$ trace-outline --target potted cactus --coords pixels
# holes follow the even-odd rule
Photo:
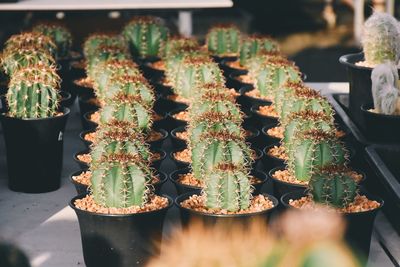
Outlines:
[[[237,27],[233,25],[224,25],[216,25],[210,28],[206,36],[206,44],[207,48],[211,55],[215,58],[218,63],[223,59],[235,59],[238,55],[240,47],[241,33]]]
[[[338,212],[343,214],[348,224],[348,229],[346,233],[346,237],[350,244],[367,255],[369,254],[370,244],[374,221],[378,211],[383,207],[383,200],[360,190],[357,183],[351,175],[348,175],[348,169],[337,165],[326,165],[328,166],[316,169],[310,179],[307,187],[307,191],[301,190],[288,193],[282,196],[281,201],[286,207],[302,209],[318,209],[318,203],[332,208]]]
[[[399,22],[392,16],[388,14],[379,12],[374,12],[366,21],[364,25],[363,33],[361,42],[363,46],[363,53],[344,55],[339,60],[342,64],[346,66],[348,73],[350,85],[349,102],[349,109],[352,119],[360,126],[366,130],[364,123],[362,112],[360,108],[363,105],[371,104],[373,101],[371,92],[369,88],[371,88],[371,75],[372,69],[378,65],[388,61],[398,65],[400,54],[400,29]]]
[[[0,115],[0,119],[3,126],[7,152],[7,159],[9,179],[9,188],[14,191],[39,193],[59,189],[63,155],[63,135],[69,112],[67,108],[60,110],[59,104],[60,98],[59,91],[60,79],[56,72],[55,67],[44,65],[34,65],[13,72],[6,96],[7,111]]]

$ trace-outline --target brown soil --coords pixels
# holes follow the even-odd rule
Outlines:
[[[187,131],[182,131],[184,132],[176,132],[176,137],[185,141],[188,141],[189,138],[188,133]]]
[[[366,196],[357,195],[352,203],[351,203],[347,206],[343,208],[337,209],[336,210],[342,213],[352,213],[363,212],[376,209],[381,205],[378,202],[373,200],[369,200]],[[318,208],[320,204],[317,205],[313,200],[311,196],[305,196],[297,200],[294,200],[290,199],[289,204],[294,207],[301,209],[310,209],[314,210],[318,209]]]
[[[281,146],[275,146],[269,149],[270,150],[266,153],[270,156],[278,158],[284,160],[288,160],[288,156],[286,152],[284,147],[280,145]]]
[[[147,142],[153,142],[159,140],[163,138],[163,135],[159,132],[155,131],[151,131],[148,135],[146,139]]]
[[[95,141],[96,137],[96,132],[91,132],[84,135],[84,140],[88,141],[93,143]]]
[[[232,68],[244,70],[247,69],[243,66],[241,66],[239,61],[238,60],[236,61],[229,61],[225,64],[228,66]]]
[[[151,68],[159,70],[164,71],[166,70],[166,66],[164,61],[160,60],[161,61],[157,61],[153,63],[149,63],[149,65]]]
[[[99,111],[97,111],[89,115],[89,120],[93,122],[98,124],[100,120],[100,115]]]
[[[86,65],[85,60],[81,60],[79,61],[75,61],[71,62],[71,66],[74,68],[79,69],[85,69],[86,67]]]
[[[94,105],[98,107],[102,107],[102,103],[96,98],[91,98],[86,102],[93,105]]]
[[[76,85],[90,89],[93,89],[93,82],[89,77],[85,77],[75,81],[74,82]]]
[[[273,137],[281,139],[283,139],[284,135],[284,128],[280,126],[276,126],[278,127],[275,127],[268,129],[266,133],[270,136]]]
[[[266,106],[259,106],[259,108],[258,112],[260,115],[267,116],[271,117],[278,118],[278,114],[275,109],[273,105],[268,105]]]
[[[259,195],[255,196],[251,199],[250,207],[244,210],[233,212],[227,210],[217,209],[210,209],[205,206],[205,197],[200,195],[193,195],[186,200],[180,203],[182,207],[186,208],[205,213],[214,214],[243,214],[254,213],[264,211],[273,208],[273,202],[263,195]]]
[[[181,96],[174,94],[175,95],[171,95],[167,96],[167,99],[177,102],[183,103],[187,104],[191,102],[187,99]]]
[[[356,62],[355,65],[365,67],[372,68],[376,67],[376,64],[372,64],[366,61],[358,61],[360,62]]]
[[[245,92],[245,95],[250,97],[264,100],[272,102],[273,101],[273,97],[271,96],[261,96],[259,92],[260,91],[256,89],[252,89],[254,90],[251,90],[247,92]]]
[[[191,186],[200,187],[204,187],[204,181],[202,180],[200,180],[194,177],[192,173],[188,173],[186,174],[182,174],[178,176],[177,182],[182,184]],[[254,176],[251,176],[250,179],[250,183],[253,185],[255,185],[263,182],[264,181]]]
[[[88,164],[92,161],[91,155],[89,153],[85,154],[77,155],[77,159],[80,161],[85,163]]]
[[[88,170],[88,171],[83,172],[77,176],[73,176],[72,179],[76,182],[83,185],[90,186],[91,184],[91,171]],[[157,176],[153,176],[151,181],[150,182],[151,184],[155,184],[159,182],[160,182],[160,178]]]
[[[161,209],[167,207],[169,203],[168,199],[164,197],[158,196],[151,196],[148,203],[147,203],[142,207],[138,206],[134,206],[127,208],[109,208],[101,206],[94,201],[93,196],[89,195],[81,199],[77,199],[74,203],[75,207],[79,209],[91,212],[103,214],[131,214],[147,212]]]
[[[188,111],[182,111],[173,115],[173,118],[177,120],[186,121],[186,122],[189,121],[189,115]]]
[[[345,132],[341,130],[336,130],[335,134],[337,138],[341,138],[345,136],[346,136],[346,132]]]
[[[184,162],[191,163],[191,153],[190,149],[184,149],[184,150],[176,152],[173,155],[176,160]]]

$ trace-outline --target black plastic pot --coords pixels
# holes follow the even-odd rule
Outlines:
[[[284,195],[288,193],[300,190],[305,190],[307,186],[305,185],[301,185],[288,183],[274,178],[273,175],[276,171],[281,170],[285,170],[287,166],[280,166],[270,170],[268,173],[269,178],[273,181],[273,188],[274,196],[278,198],[279,199]]]
[[[273,145],[269,145],[264,148],[263,151],[264,157],[263,155],[262,160],[265,170],[269,171],[268,172],[273,169],[280,166],[286,166],[284,160],[276,157],[269,154],[268,153],[270,149],[277,145],[279,146],[279,144],[271,144]]]
[[[88,134],[94,132],[94,130],[85,130],[87,131],[82,131],[79,135],[80,140],[82,141],[87,149],[89,149],[92,144],[92,142],[87,140],[84,139],[86,138],[84,138],[86,134]]]
[[[211,56],[213,60],[217,63],[220,63],[224,61],[233,61],[237,60],[238,57],[236,56],[223,56],[213,55]]]
[[[184,120],[181,120],[174,118],[174,115],[182,111],[184,111],[188,108],[184,106],[182,106],[177,108],[176,108],[168,113],[167,118],[170,123],[170,131],[172,131],[172,130],[180,127],[184,127],[188,125],[188,122]]]
[[[373,108],[373,104],[366,104],[361,106],[361,111],[363,115],[364,121],[365,129],[369,129],[365,131],[367,138],[373,142],[382,143],[395,143],[400,144],[400,115],[389,115],[381,114],[369,111],[369,110]]]
[[[255,213],[237,214],[213,214],[201,212],[186,208],[181,206],[180,203],[184,201],[193,195],[199,194],[201,192],[191,192],[184,194],[180,195],[174,200],[175,204],[179,209],[181,214],[182,226],[188,226],[190,221],[197,220],[203,221],[202,222],[207,225],[212,225],[216,223],[231,223],[231,222],[247,224],[248,223],[255,219],[259,219],[264,221],[269,219],[271,213],[279,206],[279,201],[273,196],[266,194],[262,194],[269,198],[273,202],[274,206],[273,208],[263,211]]]
[[[91,150],[88,148],[86,149],[81,151],[74,154],[73,157],[74,160],[78,165],[80,169],[88,169],[89,167],[89,165],[85,162],[82,161],[78,159],[78,156],[90,153]]]
[[[233,62],[229,60],[222,60],[219,64],[220,68],[223,70],[224,76],[228,78],[231,75],[237,76],[240,75],[244,75],[248,73],[248,70],[244,69],[240,69],[234,68],[228,65],[229,62]]]
[[[370,211],[354,213],[345,213],[344,217],[347,223],[347,227],[345,235],[346,241],[355,249],[362,252],[363,254],[367,256],[369,255],[370,245],[373,227],[376,216],[378,212],[384,205],[384,201],[381,199],[364,192],[360,194],[367,196],[368,199],[375,200],[381,204],[379,208]],[[296,190],[298,191],[291,192],[284,195],[280,198],[282,204],[287,208],[293,208],[289,203],[290,199],[296,200],[306,195],[305,190]]]
[[[164,76],[164,71],[162,70],[156,69],[151,66],[151,64],[147,63],[145,63],[140,65],[140,69],[141,69],[145,78],[152,81],[153,82],[158,82],[162,80]]]
[[[88,124],[86,119],[84,117],[85,114],[89,112],[93,112],[99,110],[99,106],[96,105],[90,102],[90,99],[92,99],[92,97],[83,96],[78,98],[78,102],[80,110],[80,114],[82,125],[84,130],[87,130],[92,129],[93,125],[92,124]]]
[[[171,197],[165,196],[170,202],[168,206],[162,209],[148,212],[125,215],[114,215],[93,213],[77,209],[74,204],[74,200],[85,197],[83,194],[72,199],[69,204],[76,212],[80,226],[82,243],[84,260],[87,267],[122,267],[145,266],[149,258],[158,254],[161,240],[163,225],[166,213],[173,203]]]
[[[174,93],[172,87],[164,84],[163,85],[162,81],[153,81],[154,89],[157,94],[163,97],[165,97],[169,95],[173,95]]]
[[[70,77],[71,81],[73,81],[86,77],[86,72],[84,68],[78,67],[80,59],[76,60],[74,60],[70,61]]]
[[[20,119],[8,117],[0,113],[0,118],[3,128],[7,154],[7,161],[9,181],[8,185],[11,190],[19,192],[34,193],[39,193],[57,190],[60,186],[60,178],[63,160],[63,136],[66,124],[70,111],[68,108],[64,108],[63,115],[49,118],[39,119]]]
[[[181,169],[186,168],[190,166],[190,163],[188,162],[184,162],[176,159],[174,155],[175,153],[183,150],[186,149],[187,146],[185,144],[185,146],[181,148],[174,151],[171,151],[169,155],[170,157],[170,158],[175,165],[175,169]]]
[[[177,137],[176,134],[182,132],[186,131],[186,127],[185,126],[181,126],[181,127],[176,128],[171,131],[171,138],[172,148],[174,151],[177,150],[181,149],[187,146],[187,145],[186,141]]]
[[[261,129],[265,126],[278,123],[278,117],[267,116],[263,115],[258,112],[260,106],[269,106],[272,104],[269,102],[263,102],[265,103],[258,102],[260,103],[255,103],[255,104],[251,106],[250,111],[256,121],[256,127]],[[256,98],[251,98],[254,99]]]
[[[65,91],[60,91],[59,93],[61,97],[60,104],[61,107],[70,107],[73,103],[75,100],[69,92]]]
[[[82,97],[88,98],[95,97],[95,93],[93,88],[82,86],[81,86],[76,82],[79,80],[76,80],[72,82],[72,86],[71,90],[73,90],[77,96]]]
[[[87,171],[87,169],[82,169],[80,170],[75,172],[70,175],[70,181],[74,186],[76,190],[78,196],[79,195],[84,195],[88,193],[88,186],[77,182],[71,177],[74,177],[79,175],[83,172]]]
[[[275,145],[279,143],[280,143],[281,139],[270,135],[267,133],[269,129],[276,127],[279,125],[277,122],[275,122],[267,125],[262,128],[261,133],[265,141],[265,145],[269,146],[271,145]]]
[[[163,129],[160,129],[155,132],[161,133],[162,137],[160,139],[153,141],[147,143],[150,145],[150,149],[154,151],[155,150],[161,150],[164,142],[168,137],[168,133],[167,131]]]
[[[88,130],[95,130],[98,126],[98,124],[97,123],[92,121],[91,119],[90,121],[90,116],[97,111],[90,111],[86,113],[83,116],[84,123],[85,127],[84,128]]]
[[[253,84],[241,82],[238,78],[238,76],[243,75],[239,73],[233,73],[227,77],[226,81],[226,85],[228,88],[232,88],[236,90],[237,91],[244,90],[248,91],[254,88]]]

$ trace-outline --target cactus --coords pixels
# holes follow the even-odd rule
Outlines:
[[[9,116],[19,118],[43,118],[55,116],[58,110],[59,98],[58,92],[60,84],[60,79],[56,72],[55,68],[51,66],[39,65],[36,66],[22,69],[14,73],[11,77],[9,85],[9,89],[6,95],[7,104],[9,109],[8,114]]]
[[[237,170],[236,166],[229,164],[219,164],[204,178],[205,186],[203,189],[203,195],[206,197],[205,206],[211,209],[220,209],[230,211],[232,212],[247,209],[250,205],[252,194],[252,189],[249,177],[247,173],[241,170]]]
[[[232,25],[218,25],[220,26],[215,26],[210,29],[207,34],[206,39],[206,43],[209,51],[212,55],[221,56],[228,56],[237,55],[239,51],[241,34],[239,29]]]
[[[55,44],[57,48],[57,58],[64,58],[68,57],[72,44],[72,36],[70,32],[66,27],[52,23],[41,23],[32,28],[33,32],[38,32],[46,36],[49,36]]]
[[[334,134],[329,133],[319,130],[308,130],[310,131],[299,132],[293,139],[290,145],[291,149],[288,153],[288,158],[287,162],[289,171],[297,180],[304,181],[309,181],[312,176],[317,169],[333,164],[346,164],[348,160],[348,153],[343,143],[336,138]]]
[[[126,44],[121,36],[117,35],[99,34],[92,34],[84,41],[83,48],[84,55],[87,60],[90,61],[95,57],[98,57],[99,54],[104,47],[113,47],[117,50],[123,51],[124,54],[127,54],[127,48]]]
[[[374,107],[377,112],[382,114],[391,115],[396,114],[400,114],[399,93],[398,79],[399,80],[397,65],[396,67],[393,63],[388,62],[383,64],[377,65],[373,70],[371,75],[372,85],[372,94],[374,103]]]
[[[238,167],[246,168],[252,160],[252,151],[244,141],[244,137],[243,134],[235,134],[228,132],[225,128],[218,131],[207,132],[201,135],[199,139],[190,144],[192,155],[192,164],[191,164],[194,176],[198,179],[203,179],[205,174],[214,169],[214,167],[221,163],[233,164]]]
[[[165,45],[164,53],[163,54],[163,58],[166,59],[182,55],[183,54],[191,53],[195,53],[201,49],[197,40],[193,38],[185,38],[179,37],[181,38],[172,38],[167,41]]]
[[[256,36],[251,36],[243,39],[241,44],[240,51],[239,62],[241,66],[246,66],[248,62],[248,60],[255,57],[261,53],[279,53],[279,47],[276,41],[275,41],[268,37]]]
[[[400,56],[400,27],[398,21],[392,16],[386,13],[374,12],[374,14],[365,21],[361,43],[362,43],[366,63],[370,65],[376,65],[384,63],[387,61],[394,62],[397,66]]]
[[[250,77],[254,80],[254,86],[259,92],[261,96],[266,97],[273,97],[278,89],[279,89],[287,82],[297,82],[301,81],[301,76],[299,71],[297,67],[291,62],[286,59],[279,56],[273,56],[270,55],[266,56],[262,56],[249,60],[249,73]]]
[[[39,50],[54,57],[56,57],[57,48],[55,43],[53,42],[51,38],[47,36],[37,32],[24,32],[24,33],[13,35],[6,41],[4,51],[6,54],[9,50],[13,51],[24,48],[39,51]]]
[[[95,55],[91,56],[93,57],[86,58],[86,65],[87,63],[86,69],[87,75],[90,75],[94,68],[100,64],[105,61],[114,59],[115,60],[125,60],[129,59],[129,56],[124,46],[116,45],[100,45],[97,49]]]
[[[155,17],[143,16],[136,17],[129,23],[124,27],[122,34],[128,42],[133,57],[145,58],[148,57],[157,57],[161,56],[166,42],[168,39],[169,33],[168,28],[163,25],[163,21],[159,18]]]
[[[324,168],[318,169],[312,176],[309,182],[309,192],[313,198],[315,202],[326,204],[332,206],[341,208],[346,206],[354,201],[354,199],[357,194],[357,184],[355,180],[349,175],[349,171],[347,167],[341,166],[332,165]]]
[[[5,50],[2,55],[1,60],[1,65],[5,73],[10,76],[17,71],[24,68],[31,68],[38,65],[55,65],[55,59],[49,54],[41,50],[36,50],[26,47],[15,49],[14,50],[10,49]]]
[[[218,64],[212,61],[208,57],[200,56],[195,56],[191,57],[186,57],[181,63],[176,72],[177,73],[167,73],[168,81],[171,82],[173,89],[175,94],[179,95],[187,99],[191,99],[196,92],[198,87],[211,82],[221,83],[225,82],[222,72],[219,68]],[[174,74],[176,76],[171,77]]]

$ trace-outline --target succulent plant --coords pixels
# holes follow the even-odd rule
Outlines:
[[[332,165],[323,168],[317,169],[313,174],[309,182],[309,192],[315,202],[321,203],[336,207],[344,207],[353,202],[355,197],[357,194],[357,182],[349,174],[349,170],[347,167],[340,165]]]
[[[176,38],[171,38],[166,42],[164,50],[163,57],[164,59],[180,56],[183,54],[191,53],[195,53],[201,49],[198,42],[195,38],[191,38],[175,37]]]
[[[361,43],[362,43],[366,62],[371,65],[375,65],[384,63],[387,61],[398,63],[400,56],[400,27],[398,21],[394,17],[389,14],[380,12],[374,12],[374,14],[365,21]]]
[[[107,47],[114,47],[120,50],[126,51],[127,47],[122,36],[117,35],[101,34],[92,34],[84,41],[83,48],[84,55],[87,60],[91,60],[93,57],[97,57],[102,48]]]
[[[12,75],[9,84],[9,88],[6,96],[7,104],[9,109],[8,114],[11,117],[26,119],[27,118],[43,118],[55,116],[58,110],[59,104],[59,96],[58,92],[60,84],[60,79],[54,67],[45,65],[38,65],[18,70]]]
[[[291,149],[288,153],[288,158],[287,162],[289,171],[297,180],[304,181],[309,181],[317,169],[334,164],[338,165],[347,163],[349,155],[347,150],[342,142],[335,137],[335,134],[314,129],[309,131],[300,132],[293,138],[290,145]]]
[[[134,58],[158,57],[162,55],[166,41],[168,40],[169,34],[168,28],[164,24],[160,18],[147,16],[137,16],[139,17],[134,17],[132,21],[127,24],[124,28],[122,34],[124,36],[128,43],[132,54]]]
[[[13,51],[25,48],[33,50],[40,51],[39,50],[56,58],[56,53],[57,49],[56,45],[51,38],[47,36],[37,32],[24,32],[24,33],[13,35],[7,40],[4,46],[4,53],[8,53],[9,50]]]
[[[238,169],[233,164],[219,164],[209,173],[208,173],[204,179],[205,183],[205,187],[203,189],[203,194],[206,199],[205,203],[207,208],[214,209],[220,209],[230,211],[237,211],[247,209],[250,205],[252,194],[252,188],[248,174],[242,170]]]
[[[297,82],[301,81],[301,77],[300,73],[298,69],[294,64],[294,63],[280,56],[272,56],[262,56],[249,60],[249,74],[254,81],[254,86],[259,92],[261,96],[268,97],[273,97],[277,90],[281,88],[286,82]]]
[[[115,60],[125,60],[129,59],[129,56],[125,47],[118,45],[100,45],[97,49],[95,55],[91,56],[93,57],[86,58],[86,65],[87,63],[86,70],[88,76],[89,76],[93,70],[95,68],[100,64],[105,61],[114,59]]]
[[[65,27],[64,26],[52,23],[41,23],[32,28],[33,32],[38,32],[42,34],[51,38],[55,44],[57,48],[57,58],[64,58],[68,56],[72,45],[72,36],[69,30]]]
[[[208,32],[206,38],[206,43],[209,51],[212,55],[221,56],[232,56],[232,55],[236,56],[239,53],[241,35],[240,30],[236,27],[232,25],[219,25],[211,28]]]
[[[261,36],[253,35],[255,36],[251,36],[243,38],[241,43],[240,50],[239,62],[241,66],[246,66],[249,59],[253,58],[260,54],[265,53],[279,53],[279,47],[277,42],[270,38]]]
[[[4,50],[1,59],[1,65],[5,73],[10,76],[17,71],[24,68],[28,68],[33,67],[40,64],[43,65],[55,65],[55,60],[53,56],[49,54],[42,50],[36,50],[32,48],[26,47],[11,49]]]
[[[200,138],[190,144],[192,156],[192,162],[191,166],[193,171],[194,176],[198,179],[203,179],[204,175],[213,170],[214,167],[222,163],[232,164],[238,167],[246,168],[252,160],[252,152],[251,150],[244,140],[244,134],[239,134],[231,133],[225,129],[220,129],[222,130],[206,132],[200,136]]]
[[[400,110],[399,95],[400,92],[398,82],[399,78],[397,66],[390,62],[385,63],[377,65],[373,70],[371,75],[372,85],[372,93],[374,105],[375,110],[379,113],[389,115],[400,114]]]

